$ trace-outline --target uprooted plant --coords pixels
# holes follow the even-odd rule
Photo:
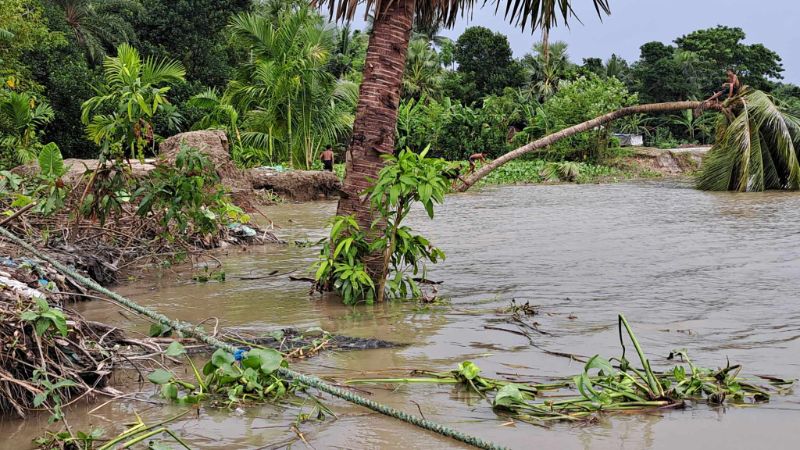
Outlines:
[[[685,364],[662,372],[655,372],[624,316],[619,315],[620,343],[624,351],[621,357],[609,359],[596,355],[588,360],[582,373],[571,378],[555,379],[543,384],[519,383],[482,377],[479,369],[474,363],[467,361],[460,364],[457,370],[442,373],[419,371],[406,378],[362,379],[348,380],[350,384],[367,383],[439,383],[463,385],[487,399],[495,410],[520,420],[540,424],[556,421],[573,421],[590,419],[603,412],[628,411],[645,411],[650,409],[682,407],[688,403],[733,404],[767,402],[772,393],[784,393],[793,382],[773,377],[759,377],[763,384],[754,379],[740,376],[741,365],[728,365],[716,370],[699,367],[692,363],[685,351],[673,351],[668,359],[680,358]],[[637,354],[640,366],[636,367],[626,359],[624,335],[628,336]],[[566,389],[578,395],[565,395],[561,392],[547,394],[548,391],[561,391]],[[485,394],[490,392],[495,392],[492,401]]]
[[[387,296],[393,298],[420,297],[421,291],[414,278],[425,271],[425,262],[435,263],[446,257],[441,250],[431,245],[428,239],[413,232],[411,228],[402,224],[414,204],[418,203],[422,205],[430,218],[434,218],[434,204],[441,204],[448,189],[447,181],[442,174],[447,166],[444,160],[426,157],[427,149],[418,154],[406,148],[396,156],[386,155],[387,164],[381,171],[374,185],[366,190],[372,207],[380,213],[381,219],[372,224],[370,230],[362,230],[353,216],[338,216],[333,219],[329,238],[323,245],[316,267],[315,277],[318,290],[335,290],[348,305],[363,301],[369,304],[376,300],[380,302]],[[381,272],[376,274],[369,271],[369,259],[380,259]]]

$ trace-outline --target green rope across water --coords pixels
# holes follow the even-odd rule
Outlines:
[[[352,403],[365,407],[377,412],[459,441],[478,448],[493,450],[500,450],[505,448],[498,445],[464,433],[441,424],[413,415],[404,412],[383,404],[364,398],[344,389],[332,385],[316,377],[303,374],[281,366],[278,370],[280,374],[288,378],[293,379],[305,385]],[[184,334],[193,336],[211,346],[233,353],[237,347],[201,332],[192,324],[171,319],[165,315],[140,305],[100,285],[92,279],[83,276],[44,253],[36,249],[30,244],[4,228],[0,226],[0,234],[29,252],[47,262],[85,287],[105,295],[114,301],[131,309],[136,312]]]

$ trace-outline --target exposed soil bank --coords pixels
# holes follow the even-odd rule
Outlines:
[[[330,198],[338,195],[341,188],[341,181],[333,172],[319,171],[301,171],[279,172],[264,168],[256,168],[249,171],[252,178],[252,188],[257,189],[267,189],[284,198],[295,201],[307,201]]]
[[[631,164],[636,167],[644,169],[666,176],[677,176],[687,174],[698,170],[706,153],[710,150],[711,146],[700,146],[694,147],[668,149],[661,149],[649,147],[643,147],[635,148],[632,156],[625,158],[626,162]]]

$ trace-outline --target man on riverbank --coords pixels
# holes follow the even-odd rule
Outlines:
[[[328,145],[321,155],[321,159],[323,163],[324,169],[326,171],[333,172],[334,160],[334,153],[331,146]]]

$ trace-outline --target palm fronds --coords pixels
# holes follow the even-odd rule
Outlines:
[[[307,8],[284,11],[278,21],[264,15],[254,14],[242,14],[233,18],[229,27],[230,34],[250,50],[250,60],[242,65],[221,96],[212,91],[199,94],[192,101],[193,105],[206,111],[206,115],[196,124],[194,128],[223,127],[236,134],[236,140],[240,146],[248,147],[246,164],[253,165],[256,157],[267,156],[260,164],[286,162],[309,168],[323,145],[335,143],[351,130],[353,119],[353,111],[357,98],[357,86],[351,82],[334,78],[328,70],[336,39],[335,31],[324,23],[320,16]]]
[[[739,98],[729,100],[728,103],[736,108],[736,115],[732,117],[720,116],[717,128],[717,141],[710,152],[698,177],[697,184],[699,189],[716,191],[731,190],[743,192],[755,192],[773,189],[783,189],[796,190],[800,188],[800,166],[798,162],[798,147],[800,143],[800,120],[792,116],[775,104],[771,97],[761,91],[744,88]]]
[[[541,28],[550,29],[558,25],[561,20],[563,24],[568,24],[568,20],[576,17],[572,6],[573,0],[498,0],[479,2],[472,0],[455,1],[449,0],[434,0],[429,2],[423,1],[416,2],[416,24],[442,25],[450,28],[460,16],[470,15],[476,5],[480,6],[494,3],[496,13],[504,6],[504,16],[509,22],[524,28],[528,27],[532,30]],[[364,7],[365,16],[382,14],[395,6],[399,0],[317,0],[313,2],[327,9],[331,18],[348,21],[352,20],[360,7]],[[610,13],[610,0],[590,0],[599,16]]]

